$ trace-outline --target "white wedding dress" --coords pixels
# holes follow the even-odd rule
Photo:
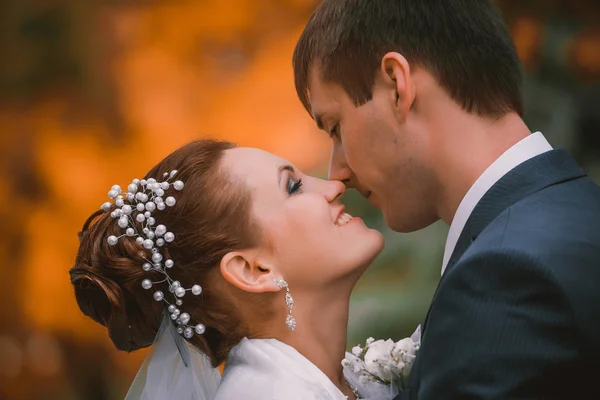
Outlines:
[[[346,396],[337,388],[321,370],[292,347],[275,339],[243,339],[236,347],[231,350],[215,400],[247,399],[248,400],[345,400]],[[379,400],[385,400],[394,398],[388,386],[372,382],[363,385],[359,382],[358,374],[344,367],[344,376],[349,383],[359,391],[360,399]],[[346,357],[354,357],[348,353]]]
[[[346,396],[333,384],[323,372],[291,346],[275,339],[244,339],[230,351],[222,378],[217,369],[211,367],[206,356],[193,347],[178,334],[169,319],[165,318],[156,340],[130,388],[125,400],[235,400],[239,399],[252,400],[345,400]],[[348,368],[344,368],[344,377],[358,391],[360,399],[371,400],[392,400],[396,394],[388,386],[373,382],[362,384],[358,380],[359,375]],[[347,353],[346,358],[353,358],[353,354]]]

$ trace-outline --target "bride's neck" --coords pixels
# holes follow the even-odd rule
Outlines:
[[[292,314],[298,323],[295,331],[290,331],[285,324],[285,317],[282,317],[273,333],[273,337],[293,347],[328,376],[331,381],[341,389],[345,388],[345,384],[341,362],[345,355],[347,340],[347,332],[349,309],[350,290],[346,293],[327,297],[316,296],[304,297],[295,297],[295,302]]]

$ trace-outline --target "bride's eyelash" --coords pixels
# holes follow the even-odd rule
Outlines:
[[[302,179],[295,180],[290,179],[288,182],[288,193],[289,195],[293,195],[299,193],[302,186]]]

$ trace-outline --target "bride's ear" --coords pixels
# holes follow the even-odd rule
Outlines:
[[[226,281],[240,289],[245,291],[254,293],[279,291],[281,289],[274,284],[274,279],[278,278],[275,269],[264,260],[259,260],[250,252],[230,252],[223,257],[220,264],[220,270],[223,277]]]

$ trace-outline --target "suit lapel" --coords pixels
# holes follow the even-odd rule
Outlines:
[[[522,163],[506,174],[488,190],[476,206],[467,221],[442,277],[440,283],[483,230],[499,215],[505,210],[522,199],[550,186],[563,182],[582,177],[586,175],[567,151],[561,149],[548,151]],[[431,304],[421,330],[424,335],[431,308]],[[433,298],[432,305],[437,293],[437,288]]]
[[[476,206],[467,221],[444,274],[448,272],[480,234],[493,220],[505,210],[519,201],[547,187],[563,182],[585,176],[584,172],[566,150],[552,150],[524,162],[510,171],[491,187]]]

